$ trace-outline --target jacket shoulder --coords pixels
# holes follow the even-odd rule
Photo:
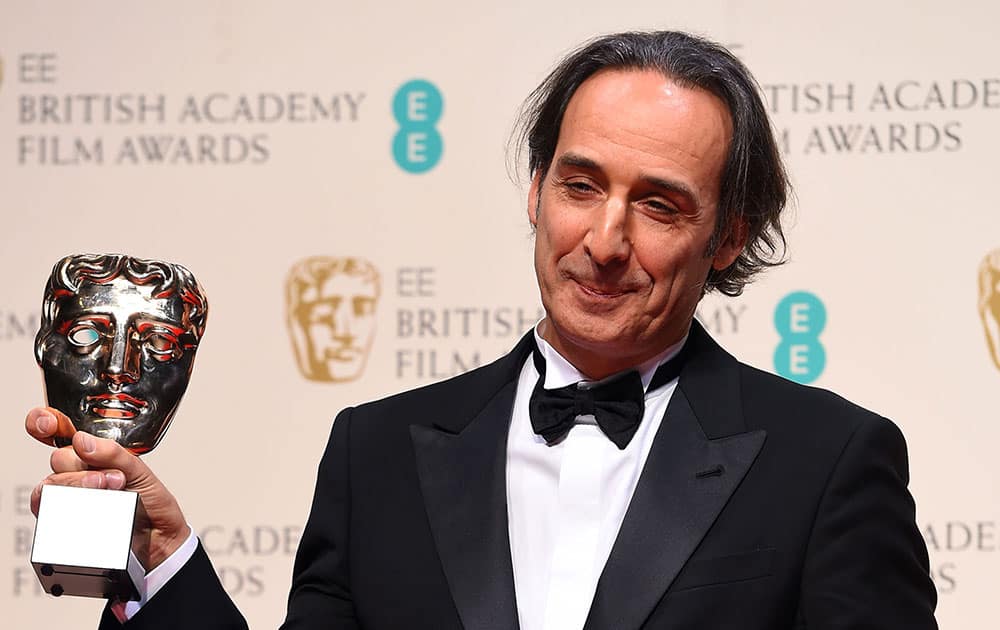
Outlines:
[[[815,439],[846,439],[860,429],[871,430],[886,430],[899,434],[899,429],[892,421],[875,412],[861,406],[832,391],[817,387],[800,384],[745,364],[740,363],[742,397],[747,424],[773,430],[788,430],[798,433],[807,433]]]
[[[351,410],[352,425],[365,433],[373,433],[404,429],[408,436],[408,427],[413,424],[428,425],[441,424],[452,425],[472,418],[495,396],[507,385],[516,380],[533,343],[526,335],[512,351],[490,363],[442,381],[398,393],[384,398],[359,405]]]

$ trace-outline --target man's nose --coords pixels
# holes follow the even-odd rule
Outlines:
[[[140,351],[137,340],[133,339],[129,331],[126,329],[115,332],[110,355],[103,375],[106,381],[118,384],[124,384],[138,382],[140,374]]]
[[[600,207],[595,209],[591,224],[584,241],[584,247],[587,254],[594,262],[600,265],[607,265],[622,262],[628,259],[630,251],[627,228],[628,216],[628,201],[612,197]]]

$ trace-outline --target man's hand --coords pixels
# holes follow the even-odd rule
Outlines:
[[[72,445],[54,450],[49,461],[53,472],[34,489],[30,498],[31,511],[37,516],[42,486],[48,484],[117,490],[125,489],[139,493],[152,526],[149,553],[150,565],[147,571],[156,567],[180,547],[189,535],[190,529],[174,497],[142,461],[113,440],[102,439],[83,432],[76,432],[69,418],[59,411],[50,407],[34,408],[26,416],[25,425],[27,432],[36,439],[48,445],[53,445],[55,436],[72,437]]]

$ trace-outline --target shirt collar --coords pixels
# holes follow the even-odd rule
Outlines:
[[[544,389],[552,389],[574,384],[581,381],[590,381],[576,367],[561,355],[545,340],[540,336],[538,329],[540,322],[534,326],[533,332],[536,343],[546,363]],[[644,390],[648,387],[656,370],[659,366],[677,355],[685,343],[688,337],[687,333],[680,341],[670,346],[660,353],[646,361],[629,369],[633,369],[639,372]]]

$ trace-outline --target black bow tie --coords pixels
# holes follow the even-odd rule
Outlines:
[[[586,383],[582,382],[555,389],[544,389],[545,371],[545,361],[537,347],[533,350],[533,359],[539,378],[529,400],[529,413],[534,432],[544,438],[548,444],[559,441],[567,434],[579,415],[593,415],[598,425],[608,438],[620,449],[624,449],[634,436],[643,417],[645,394],[639,373],[634,370],[621,373],[600,381]],[[675,357],[659,366],[648,387],[651,391],[671,381],[679,375],[682,367],[684,354],[683,349]]]

